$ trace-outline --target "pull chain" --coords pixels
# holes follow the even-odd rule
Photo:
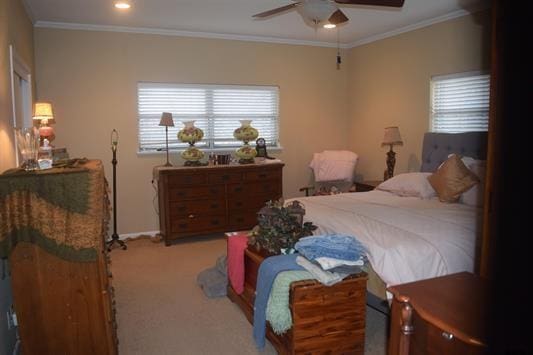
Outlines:
[[[342,61],[341,62],[340,47],[339,34],[339,30],[337,26],[337,53],[336,62],[337,70],[340,70],[340,66]]]

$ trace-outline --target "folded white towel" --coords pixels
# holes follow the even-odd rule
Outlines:
[[[319,263],[322,268],[322,269],[327,270],[343,265],[354,266],[363,266],[364,264],[364,260],[360,259],[356,261],[345,260],[327,257],[319,257],[314,260]]]
[[[322,270],[320,267],[312,263],[307,259],[301,256],[296,256],[296,263],[301,266],[313,275],[318,281],[327,286],[330,286],[342,281],[349,274],[344,274],[331,272]]]

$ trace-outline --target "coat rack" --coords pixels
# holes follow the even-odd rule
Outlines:
[[[112,159],[113,171],[113,233],[111,237],[111,240],[107,241],[107,247],[108,251],[111,251],[112,245],[116,242],[123,250],[127,250],[127,246],[124,241],[120,240],[117,231],[117,213],[116,190],[116,168],[117,162],[116,155],[118,144],[118,133],[114,128],[111,134],[111,147],[113,155]]]

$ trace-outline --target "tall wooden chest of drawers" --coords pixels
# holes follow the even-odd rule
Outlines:
[[[104,240],[108,233],[109,209],[103,166],[99,160],[92,160],[67,168],[56,168],[28,173],[0,175],[0,258],[8,258],[11,270],[14,305],[18,320],[22,354],[55,355],[59,354],[78,355],[92,354],[113,355],[118,354],[117,326],[114,309],[113,290]]]
[[[284,165],[280,163],[267,164],[233,165],[220,165],[200,167],[174,167],[170,168],[158,167],[154,173],[158,181],[159,213],[160,229],[166,245],[170,245],[171,241],[182,237],[238,230],[250,229],[257,224],[257,213],[266,201],[282,198],[282,170]]]

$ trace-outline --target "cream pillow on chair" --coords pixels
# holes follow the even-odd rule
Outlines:
[[[458,155],[453,154],[439,167],[437,171],[428,177],[428,181],[437,193],[441,202],[456,202],[460,199],[461,194],[480,182],[479,178],[467,168]]]

